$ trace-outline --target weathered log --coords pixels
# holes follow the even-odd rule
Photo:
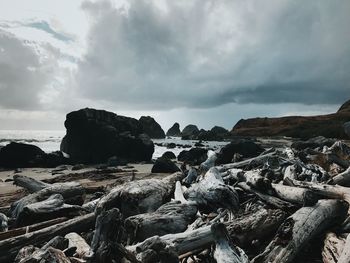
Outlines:
[[[69,220],[65,217],[62,217],[58,218],[35,224],[23,227],[12,229],[8,231],[0,233],[0,241],[3,240],[28,233],[41,229],[45,228],[49,226],[57,224]]]
[[[345,171],[333,177],[333,178],[328,181],[329,184],[335,184],[343,186],[350,186],[350,167],[348,167]]]
[[[0,213],[0,232],[3,232],[8,231],[8,219],[6,215],[2,213]]]
[[[181,183],[178,181],[177,180],[175,187],[174,195],[174,199],[177,201],[179,201],[183,204],[188,203],[188,202],[184,197]]]
[[[169,200],[174,191],[176,181],[181,180],[183,176],[182,173],[176,173],[161,179],[152,179],[133,181],[122,184],[117,186],[110,191],[110,193],[103,197],[98,203],[96,210],[97,213],[110,209],[114,207],[120,210],[124,217],[128,217],[137,214],[150,212],[154,211],[167,201]]]
[[[200,210],[207,211],[217,210],[219,208],[226,208],[232,210],[237,210],[239,205],[238,195],[234,188],[224,183],[222,178],[218,170],[214,167],[209,170],[205,175],[203,179],[199,182],[191,185],[184,193],[185,198],[189,201],[195,202]]]
[[[18,186],[22,187],[26,189],[31,193],[33,193],[41,190],[45,188],[50,186],[50,184],[48,184],[30,177],[16,174],[13,177],[14,182],[13,183]]]
[[[38,202],[29,204],[23,207],[21,211],[18,215],[16,219],[16,226],[22,226],[32,224],[37,222],[46,221],[55,218],[64,216],[68,217],[72,217],[83,214],[85,212],[81,206],[65,204],[62,195],[58,194],[54,194],[47,199],[43,201]]]
[[[284,185],[280,184],[271,184],[272,187],[276,196],[281,199],[289,202],[295,204],[305,206],[311,206],[315,204],[320,198],[321,197],[312,191],[304,188],[289,186]]]
[[[74,232],[72,232],[65,235],[65,238],[68,239],[68,247],[76,247],[76,252],[74,255],[74,257],[82,258],[84,259],[88,259],[92,258],[93,253],[90,247],[82,237],[78,234]]]
[[[281,263],[288,262],[292,262],[297,255],[307,243],[317,235],[320,234],[329,227],[343,221],[347,213],[348,208],[348,204],[339,200],[319,200],[315,206],[311,207],[304,207],[300,209],[284,221],[284,222],[280,227],[275,237],[267,247],[263,253],[255,257],[252,261],[253,263],[264,262],[277,262]]]
[[[211,230],[213,234],[215,242],[214,258],[217,263],[249,263],[249,259],[242,249],[234,245],[226,229],[224,224],[215,223],[211,226]]]
[[[267,160],[272,157],[276,155],[276,151],[274,151],[263,155],[259,155],[259,156],[248,159],[238,162],[227,164],[222,165],[218,167],[219,171],[225,171],[229,169],[236,168],[242,168],[247,165],[248,165],[253,162],[261,163],[262,164]]]
[[[251,187],[245,183],[243,182],[239,183],[238,182],[238,186],[244,190],[252,193],[259,197],[260,199],[273,206],[280,209],[289,211],[293,209],[294,209],[294,205],[289,202],[282,200],[278,198],[261,192]]]
[[[338,263],[349,263],[350,261],[350,234],[348,234],[342,251],[338,261]]]
[[[115,244],[121,236],[122,215],[117,208],[112,208],[111,210],[103,211],[97,216],[95,226],[95,232],[91,244],[91,248],[94,254],[93,257],[94,262],[103,263],[107,263],[117,259],[119,260],[121,259],[117,249],[115,249]]]
[[[199,169],[202,174],[205,174],[210,168],[214,167],[215,163],[216,159],[217,161],[217,156],[215,152],[211,150],[210,149],[207,153],[207,159],[203,162],[200,164]]]
[[[22,263],[28,260],[25,260],[32,255],[38,249],[31,245],[28,246],[26,246],[20,249],[15,259],[14,258],[14,263]]]
[[[34,247],[30,246],[29,247],[25,247],[21,249],[15,260],[15,262],[20,263],[39,263],[43,262],[62,263],[71,263],[71,260],[60,250],[50,247],[44,250],[40,249],[35,249],[33,252],[33,248]]]
[[[48,248],[51,247],[61,250],[65,250],[68,246],[69,242],[69,240],[61,236],[56,236],[50,240],[40,249],[45,250]]]
[[[82,205],[82,206],[85,210],[90,212],[94,212],[94,209],[95,211],[97,205],[101,198],[96,198],[98,199],[95,199]]]
[[[70,204],[74,204],[81,205],[84,200],[84,196],[85,192],[83,188],[80,183],[70,182],[71,183],[54,184],[41,190],[31,194],[22,198],[16,202],[14,202],[11,206],[10,212],[12,217],[17,218],[22,211],[25,206],[42,201],[48,198],[54,194],[59,194],[63,196],[65,203]],[[73,199],[78,202],[69,202]]]
[[[141,214],[129,217],[125,221],[125,227],[128,234],[128,239],[130,243],[142,241],[149,237],[157,235],[161,236],[162,235],[173,233],[179,233],[185,231],[188,225],[194,221],[197,213],[197,209],[196,204],[192,203],[185,203],[183,204],[178,201],[174,201],[163,205],[154,212]]]
[[[322,258],[324,263],[337,263],[342,252],[344,248],[345,242],[345,238],[341,237],[339,237],[334,233],[330,233],[332,232],[326,234],[322,251]]]
[[[251,187],[252,187],[255,189],[263,191],[266,191],[271,189],[271,184],[270,180],[264,177],[260,174],[261,170],[250,170],[252,171],[248,171],[241,173],[238,174],[238,181],[240,182],[244,182]]]
[[[29,233],[19,236],[0,241],[0,262],[11,262],[15,257],[20,249],[25,246],[30,245],[39,245],[52,238],[59,235],[64,235],[71,232],[77,232],[86,231],[94,226],[95,219],[95,215],[93,213],[77,217],[70,220]]]

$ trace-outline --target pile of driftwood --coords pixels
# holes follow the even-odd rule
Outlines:
[[[298,150],[287,148],[282,150],[268,149],[257,157],[215,167],[216,154],[212,154],[197,168],[192,167],[183,173],[177,173],[158,179],[133,180],[114,187],[104,194],[98,194],[87,197],[85,189],[79,183],[69,182],[49,184],[20,175],[14,176],[14,182],[31,193],[12,204],[8,210],[0,214],[0,262],[181,262],[323,262],[350,262],[350,219],[348,215],[350,198],[350,148],[344,143],[339,141],[328,147]]]

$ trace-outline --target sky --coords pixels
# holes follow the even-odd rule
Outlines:
[[[231,129],[240,118],[297,115],[315,115],[335,112],[341,104],[350,98],[350,1],[344,0],[272,0],[268,1],[254,0],[103,0],[96,1],[84,0],[0,0],[0,129],[64,130],[63,122],[68,112],[87,107],[110,110],[118,114],[138,118],[143,115],[153,116],[166,131],[176,121],[183,127],[190,123],[197,124],[200,128],[209,129],[215,125]]]

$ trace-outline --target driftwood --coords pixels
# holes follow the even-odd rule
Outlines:
[[[276,155],[276,151],[274,151],[265,154],[238,162],[227,164],[222,165],[217,168],[221,171],[225,171],[229,169],[236,168],[242,168],[247,165],[248,165],[253,162],[259,163],[263,164],[267,160],[272,157]]]
[[[124,217],[127,217],[141,213],[153,212],[168,200],[169,200],[175,188],[175,183],[184,176],[180,173],[175,173],[163,179],[152,179],[133,181],[117,186],[111,190],[111,192],[102,198],[98,203],[96,209],[97,213],[110,209],[114,207],[120,210]]]
[[[49,247],[52,247],[57,249],[64,250],[68,247],[69,241],[69,240],[61,236],[56,236],[47,242],[41,249],[45,250],[46,249]]]
[[[350,167],[348,167],[345,171],[333,177],[328,183],[333,184],[335,184],[343,186],[350,186]]]
[[[78,234],[74,232],[72,232],[65,235],[65,238],[68,239],[68,248],[73,247],[77,248],[76,249],[74,256],[79,258],[88,259],[92,258],[92,252],[90,247],[82,237]]]
[[[346,263],[350,262],[350,234],[348,234],[341,254],[339,258],[338,263]]]
[[[334,233],[330,233],[332,232],[326,234],[322,251],[322,258],[324,263],[337,263],[339,260],[340,255],[342,252],[344,248],[345,242],[345,238],[340,236],[338,236]]]
[[[8,230],[8,219],[6,215],[2,213],[0,213],[0,232],[3,232]]]
[[[205,175],[203,179],[199,182],[191,185],[184,193],[184,195],[187,200],[195,202],[200,210],[215,210],[219,208],[226,208],[232,210],[237,210],[239,204],[238,195],[234,188],[230,186],[225,184],[218,170],[214,167],[209,170]]]
[[[32,246],[29,246],[22,248],[16,257],[14,262],[17,263],[39,263],[43,262],[64,263],[71,263],[71,260],[60,250],[50,247],[44,250],[42,249],[37,249]]]
[[[217,263],[249,263],[249,259],[242,249],[234,245],[224,225],[216,223],[211,226],[211,231],[213,234],[215,242],[214,258]]]
[[[177,201],[173,201],[163,205],[154,212],[150,213],[141,214],[129,217],[125,221],[125,227],[128,234],[129,242],[142,241],[149,237],[157,235],[163,235],[171,233],[179,233],[185,231],[188,225],[194,221],[197,213],[197,206],[193,203],[185,203],[183,204]]]
[[[304,207],[300,209],[284,221],[284,222],[280,227],[276,235],[269,245],[268,245],[263,253],[255,257],[252,262],[254,263],[263,262],[277,262],[281,263],[288,262],[292,262],[305,245],[313,238],[327,229],[327,228],[340,222],[345,218],[347,212],[348,206],[345,202],[338,200],[319,200],[315,206],[311,207]]]
[[[23,227],[12,229],[8,231],[0,233],[0,241],[3,240],[28,233],[41,229],[45,228],[49,226],[57,224],[68,220],[68,219],[64,217],[59,217],[61,218],[58,218],[35,224],[24,227]]]
[[[310,206],[315,204],[320,198],[321,197],[314,192],[310,190],[303,188],[296,187],[283,185],[281,184],[272,184],[272,189],[273,189],[276,196],[281,199],[290,202],[294,204],[305,206]]]
[[[83,210],[81,206],[64,204],[63,196],[59,194],[54,194],[45,200],[38,202],[29,204],[24,206],[21,210],[17,216],[16,221],[16,226],[21,226],[31,224],[38,222],[44,221],[63,216],[70,217],[76,216],[82,214]]]
[[[48,184],[30,177],[25,176],[16,174],[16,175],[13,176],[14,184],[18,186],[22,187],[26,189],[31,193],[33,193],[41,190],[45,188],[50,186],[50,184]]]
[[[36,231],[12,238],[0,241],[0,262],[11,262],[15,257],[20,249],[25,246],[30,245],[38,245],[43,243],[47,240],[59,235],[64,235],[71,232],[76,232],[85,231],[89,229],[94,226],[95,219],[95,215],[92,213],[83,216],[77,217],[73,219],[51,226]]]

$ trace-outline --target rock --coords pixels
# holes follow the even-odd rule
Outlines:
[[[214,126],[210,131],[214,133],[219,135],[222,134],[226,134],[230,132],[226,129],[222,127],[218,126]]]
[[[206,146],[202,143],[201,139],[200,141],[195,143],[194,146],[198,147],[202,147]]]
[[[38,147],[34,145],[21,143],[12,142],[5,146],[0,149],[0,167],[12,168],[25,167],[33,167],[37,166],[44,157],[46,153]]]
[[[189,124],[191,125],[188,125],[183,129],[181,133],[182,139],[193,139],[197,138],[197,136],[199,132],[199,130],[197,126],[195,125]]]
[[[232,162],[233,159],[235,154],[239,154],[240,155],[244,158],[251,158],[257,156],[264,151],[264,149],[252,141],[243,139],[238,139],[240,140],[233,141],[230,143],[222,147],[218,155],[217,154],[218,158],[216,162],[218,164],[224,164]]]
[[[291,147],[297,150],[303,150],[307,148],[313,148],[311,149],[319,148],[317,147],[323,148],[323,146],[328,146],[328,147],[332,146],[335,142],[336,140],[323,137],[324,136],[319,136],[317,137],[316,137],[303,141],[300,140],[293,143],[292,143]]]
[[[193,148],[188,151],[186,150],[181,151],[179,155],[178,156],[178,160],[184,162],[185,162],[188,164],[195,165],[199,165],[207,159],[207,149],[199,148]]]
[[[344,123],[349,121],[350,117],[350,100],[341,106],[337,112],[332,114],[315,116],[292,116],[277,118],[254,118],[245,120],[241,119],[232,129],[231,133],[236,136],[284,136],[307,139],[319,136],[323,136],[329,138],[336,138],[343,139],[348,138],[343,127]]]
[[[170,159],[164,158],[160,157],[162,158],[158,158],[152,168],[151,172],[154,173],[174,173],[180,171],[180,168],[172,161]]]
[[[168,151],[164,152],[161,158],[170,159],[176,159],[176,155],[172,152],[171,151]]]
[[[161,139],[165,138],[165,134],[162,128],[161,127],[152,117],[148,116],[142,116],[139,120],[140,123],[143,129],[143,132],[149,136],[151,138],[157,139]]]
[[[69,164],[70,162],[70,161],[68,157],[67,159],[61,151],[56,151],[44,155],[42,161],[41,160],[42,164],[40,166],[52,168],[53,167],[55,167],[66,164]]]
[[[345,123],[344,124],[344,131],[350,139],[350,121]]]
[[[73,171],[80,170],[84,169],[85,167],[85,165],[83,164],[77,164],[73,166],[72,169]]]
[[[179,123],[175,122],[177,123],[173,123],[175,124],[167,131],[166,136],[180,137],[181,135],[180,127]]]
[[[69,155],[71,159],[74,163],[99,163],[106,162],[108,158],[114,156],[131,161],[150,161],[154,150],[154,146],[148,135],[142,133],[142,127],[138,120],[132,118],[121,116],[108,111],[85,108],[80,110],[69,113],[66,117],[65,125],[67,132],[61,143],[61,150]]]
[[[167,149],[172,149],[176,147],[176,144],[174,143],[169,143],[167,144],[166,145]]]

